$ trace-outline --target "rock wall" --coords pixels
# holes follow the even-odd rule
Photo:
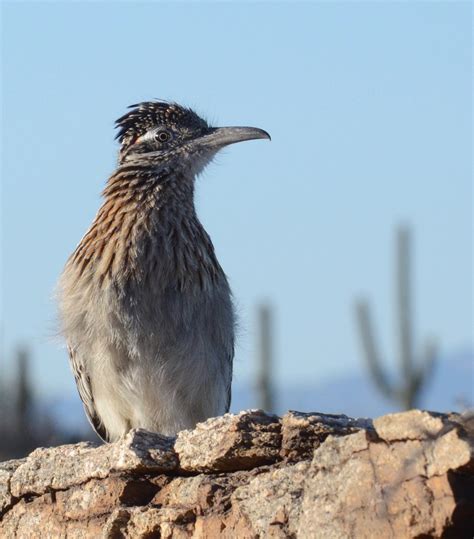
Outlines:
[[[474,419],[453,414],[445,415],[415,410],[409,412],[384,416],[374,420],[355,420],[343,416],[290,412],[281,418],[257,410],[211,419],[191,431],[183,431],[174,439],[140,430],[131,431],[122,442],[97,447],[89,443],[37,449],[25,459],[0,463],[0,538],[72,537],[147,538],[227,537],[232,538],[366,538],[433,537],[472,538],[474,534]]]

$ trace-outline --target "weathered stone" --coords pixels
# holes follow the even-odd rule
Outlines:
[[[130,431],[123,440],[114,444],[107,444],[98,447],[90,443],[83,443],[52,448],[40,448],[32,452],[15,470],[10,480],[11,495],[17,497],[27,494],[41,494],[52,490],[62,490],[72,486],[87,482],[92,479],[103,479],[112,473],[117,472],[154,473],[171,471],[177,467],[177,457],[173,450],[173,439],[139,429]]]
[[[374,427],[381,438],[389,442],[393,441],[414,439],[415,440],[423,440],[436,437],[446,425],[450,429],[452,426],[444,415],[415,409],[408,412],[389,414],[376,419],[373,422]]]
[[[236,415],[226,414],[221,417],[211,419],[203,423],[198,424],[194,430],[179,432],[175,445],[175,450],[178,454],[181,468],[186,471],[199,472],[231,471],[248,469],[278,460],[281,446],[281,426],[278,417],[259,410],[253,410]]]
[[[454,492],[449,486],[449,473],[462,468],[472,460],[472,447],[467,440],[463,439],[456,425],[440,415],[415,410],[410,412],[390,415],[373,421],[377,438],[362,432],[342,438],[330,437],[315,451],[305,491],[301,518],[298,530],[319,537],[440,537],[454,521],[454,515],[460,490]],[[473,512],[474,500],[465,499]],[[315,507],[326,507],[325,511],[310,511]]]
[[[12,503],[14,498],[11,491],[11,479],[16,469],[24,463],[26,459],[19,460],[14,460],[6,461],[0,464],[0,516]]]
[[[282,418],[255,411],[213,419],[179,435],[173,447],[174,440],[140,430],[131,432],[122,442],[98,447],[84,444],[37,450],[24,460],[0,464],[0,537],[25,538],[189,538],[239,537],[302,538],[442,537],[471,538],[474,533],[474,432],[469,419],[453,414],[448,416],[415,410],[371,420],[353,420],[344,416],[291,412]]]
[[[255,534],[261,537],[271,536],[276,537],[283,537],[294,536],[297,530],[296,523],[300,520],[301,508],[301,502],[304,498],[305,486],[310,465],[309,461],[303,461],[283,468],[270,470],[255,477],[246,485],[238,487],[232,495],[232,507],[241,514],[252,524],[252,528]]]
[[[282,445],[281,456],[286,459],[296,461],[305,458],[311,459],[314,451],[330,434],[341,436],[353,433],[363,429],[372,429],[372,422],[368,419],[353,419],[343,415],[336,415],[313,413],[306,413],[290,411],[282,417]]]

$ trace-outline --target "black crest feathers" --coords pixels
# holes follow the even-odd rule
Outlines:
[[[118,132],[115,138],[119,140],[122,148],[130,145],[139,137],[143,135],[149,130],[157,127],[161,125],[174,126],[184,125],[188,127],[193,127],[208,128],[207,123],[196,114],[193,110],[181,106],[175,103],[157,100],[135,104],[127,108],[132,109],[115,122]]]

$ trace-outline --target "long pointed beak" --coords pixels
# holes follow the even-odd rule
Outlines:
[[[213,148],[218,149],[228,145],[244,141],[256,139],[271,139],[270,135],[265,131],[261,129],[253,127],[220,127],[218,128],[212,128],[209,132],[198,139],[200,143],[204,145],[208,148]]]

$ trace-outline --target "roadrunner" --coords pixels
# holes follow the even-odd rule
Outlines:
[[[205,419],[227,412],[230,404],[234,340],[234,313],[228,280],[217,260],[211,240],[198,219],[194,204],[195,178],[224,146],[237,142],[271,137],[265,131],[251,127],[211,127],[193,111],[173,103],[155,101],[137,104],[116,122],[120,147],[117,168],[108,181],[103,192],[104,202],[91,226],[67,262],[59,283],[59,303],[62,331],[67,341],[71,365],[86,414],[97,433],[106,441],[115,441],[136,426],[171,436]]]

